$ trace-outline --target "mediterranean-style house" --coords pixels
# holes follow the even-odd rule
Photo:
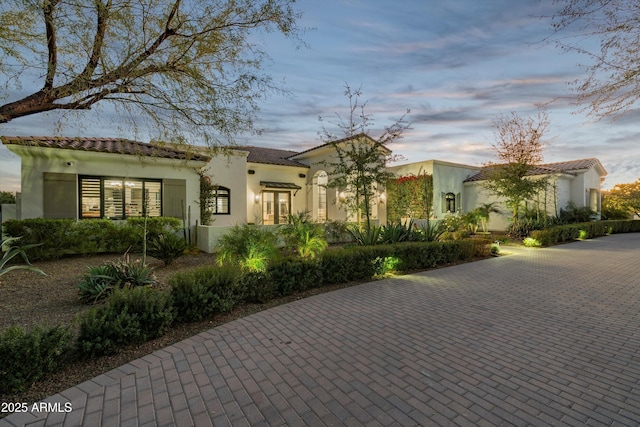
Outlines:
[[[482,185],[486,177],[484,168],[436,160],[430,160],[387,168],[397,176],[416,175],[426,173],[432,176],[434,200],[433,215],[434,219],[443,219],[447,214],[468,212],[483,204],[497,202],[500,212],[490,216],[488,227],[491,230],[506,230],[511,214],[497,198],[486,191]],[[547,213],[556,216],[560,209],[564,209],[571,205],[578,207],[589,207],[599,215],[601,210],[601,185],[607,173],[600,161],[595,158],[584,159],[538,165],[529,172],[531,179],[544,178],[548,179],[547,191],[541,195],[541,199],[531,202],[546,206]]]
[[[185,224],[197,237],[198,247],[207,252],[213,251],[217,238],[231,226],[249,223],[272,225],[285,223],[289,213],[308,211],[315,221],[352,220],[340,202],[344,196],[340,190],[327,185],[332,175],[331,164],[337,161],[335,144],[366,144],[374,141],[362,134],[310,148],[301,152],[252,146],[240,146],[216,153],[201,149],[184,150],[172,145],[153,144],[115,138],[27,137],[1,137],[3,144],[21,158],[21,193],[15,215],[18,219],[41,217],[82,219],[95,218],[123,219],[133,216],[172,216],[184,220]],[[463,213],[496,199],[482,190],[483,168],[435,160],[430,160],[387,168],[398,176],[425,173],[433,176],[434,204],[433,215],[438,220],[449,214]],[[531,175],[552,177],[556,205],[562,208],[571,203],[577,207],[588,206],[600,212],[600,186],[607,172],[596,158],[540,165]],[[200,175],[214,184],[215,192],[210,207],[214,221],[210,227],[200,225]],[[382,224],[386,222],[386,194],[379,189],[372,206],[374,220]],[[506,229],[508,213],[492,216],[489,229]],[[385,150],[380,156],[391,154]]]

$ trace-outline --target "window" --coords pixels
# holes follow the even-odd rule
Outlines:
[[[225,187],[216,187],[213,192],[209,208],[213,214],[230,214],[230,190]]]
[[[153,180],[110,177],[91,177],[83,176],[79,178],[80,196],[80,218],[100,218],[123,219],[128,217],[155,216],[162,216],[162,184],[160,180]]]
[[[446,211],[448,212],[455,213],[456,211],[456,198],[455,194],[451,193],[447,193],[445,196],[446,207]]]
[[[323,171],[321,171],[316,178],[317,182],[317,222],[326,222],[327,218],[327,188],[328,178],[327,174]]]

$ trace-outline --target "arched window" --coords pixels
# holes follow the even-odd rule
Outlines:
[[[445,203],[446,211],[448,212],[455,213],[456,211],[456,197],[454,193],[447,193],[445,196]]]
[[[327,174],[322,170],[317,177],[317,222],[326,222],[327,218],[327,190],[328,178]]]
[[[219,186],[214,189],[210,204],[210,209],[213,214],[230,214],[230,189],[225,187]]]

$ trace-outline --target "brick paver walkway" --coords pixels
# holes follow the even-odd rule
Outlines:
[[[0,425],[131,426],[174,425],[221,426],[382,425],[423,426],[574,425],[639,426],[640,416],[640,234],[618,235],[545,249],[520,250],[518,254],[371,283],[324,294],[268,310],[216,328],[135,361],[47,399],[51,403],[71,403],[71,413],[14,414],[0,421]]]

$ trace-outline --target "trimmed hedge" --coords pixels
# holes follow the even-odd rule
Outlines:
[[[25,389],[46,374],[55,370],[61,363],[69,348],[71,337],[68,328],[60,326],[51,328],[37,327],[28,332],[17,326],[6,328],[0,335],[0,394],[8,393]]]
[[[217,314],[231,311],[240,301],[243,295],[241,280],[241,270],[230,266],[216,267],[206,266],[187,273],[177,273],[170,279],[171,294],[176,312],[176,320],[183,322],[198,321]]]
[[[389,245],[359,246],[328,251],[322,255],[322,279],[324,284],[330,284],[369,279],[377,275],[384,274],[390,269],[401,271],[415,270],[432,268],[438,265],[446,264],[474,257],[487,255],[490,249],[490,241],[479,239],[443,242],[408,242]]]
[[[161,336],[168,330],[175,316],[170,294],[166,292],[146,287],[118,290],[107,298],[104,305],[82,312],[79,318],[80,333],[77,342],[77,349],[82,353],[92,355],[100,355],[113,353],[117,347],[132,344],[139,344]]]
[[[564,242],[574,241],[580,238],[594,238],[612,234],[632,232],[640,232],[640,220],[607,220],[601,221],[580,223],[557,226],[545,229],[532,231],[529,237],[544,247]]]
[[[116,253],[122,253],[128,250],[140,251],[142,247],[142,238],[144,227],[144,218],[130,218],[125,221],[115,221],[107,219],[89,219],[77,221],[72,219],[53,219],[34,218],[21,220],[8,220],[3,225],[5,234],[11,237],[21,237],[19,244],[41,244],[27,251],[30,260],[45,260],[58,259],[67,254],[85,255],[105,252]],[[170,232],[175,232],[181,229],[182,223],[179,219],[168,217],[147,218],[147,240],[157,239],[160,235]]]

